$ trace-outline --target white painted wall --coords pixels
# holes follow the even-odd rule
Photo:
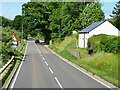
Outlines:
[[[87,46],[88,39],[94,35],[103,34],[111,35],[120,36],[120,31],[114,26],[110,23],[110,22],[106,21],[99,26],[93,30],[88,33],[87,33],[83,33],[79,34],[79,46],[80,48],[86,48]],[[84,34],[85,34],[85,47],[84,46]]]
[[[89,39],[89,33],[81,33],[83,34],[79,34],[79,47],[83,48],[86,47],[87,47],[88,37]],[[85,37],[85,38],[84,39],[84,37]]]
[[[83,41],[84,37],[84,34],[79,34],[79,47],[83,48],[84,46],[84,39]]]

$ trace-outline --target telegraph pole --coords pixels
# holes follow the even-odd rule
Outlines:
[[[23,23],[22,25],[22,41],[23,39]]]

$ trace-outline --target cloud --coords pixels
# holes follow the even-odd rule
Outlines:
[[[100,0],[100,2],[118,2],[120,0]]]

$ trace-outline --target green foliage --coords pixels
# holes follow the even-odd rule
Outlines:
[[[119,50],[120,46],[120,42],[119,44],[120,38],[120,37],[116,36],[103,36],[101,40],[100,45],[101,50],[104,50],[105,52],[114,53],[115,54],[120,53],[120,48]]]
[[[22,36],[21,32],[15,30],[10,28],[11,27],[5,27],[3,28],[2,29],[2,40],[1,41],[5,43],[6,41],[6,43],[12,39],[12,35],[15,34],[16,37],[19,42],[21,40],[21,36]]]
[[[22,24],[23,20],[22,22],[23,18],[21,15],[17,15],[17,17],[16,15],[14,19],[11,23],[12,27],[13,28],[18,31],[21,31],[22,29]]]
[[[34,38],[37,39],[44,41],[44,36],[43,38],[42,34],[38,33],[36,37]]]
[[[77,48],[78,40],[78,34],[74,34],[74,35],[66,37],[65,38],[64,40],[59,42],[57,41],[54,42],[55,47],[56,46],[70,48]]]
[[[112,12],[113,15],[109,15],[112,17],[116,17],[120,16],[120,1],[118,1],[115,5],[114,10]]]
[[[6,87],[7,84],[9,79],[10,79],[13,74],[14,69],[16,69],[20,61],[23,54],[22,53],[24,52],[26,44],[26,42],[22,42],[24,43],[21,43],[19,47],[16,48],[18,49],[14,51],[14,56],[15,54],[14,60],[12,62],[7,68],[1,75],[0,80],[2,82],[1,89],[2,90]]]
[[[38,36],[36,35],[40,32],[42,32],[46,42],[48,38],[49,41],[50,37],[50,31],[48,29],[49,22],[48,21],[49,14],[50,12],[49,3],[50,2],[46,3],[39,2],[41,3],[33,2],[29,2],[24,4],[23,3],[22,8],[23,21],[24,29],[24,37],[27,38],[27,35],[30,34],[31,34],[32,37]],[[48,4],[48,7],[47,5]]]
[[[91,24],[95,22],[101,21],[104,20],[105,16],[104,18],[104,14],[102,10],[101,9],[102,5],[98,2],[93,2],[86,4],[86,5],[83,10],[82,13],[79,13],[79,17],[77,18],[76,19],[72,26],[74,29],[74,30],[79,31],[85,28]]]
[[[14,55],[13,51],[14,53],[14,49],[11,48],[12,43],[11,45],[12,38],[12,34],[15,34],[16,37],[19,42],[21,39],[21,33],[15,30],[10,28],[11,27],[3,27],[2,30],[2,37],[1,35],[2,39],[1,37],[0,40],[3,42],[0,42],[0,52],[2,52],[2,54],[0,56],[2,59],[2,65],[6,64],[7,62],[11,57],[12,56]]]
[[[2,16],[0,16],[0,18],[3,20],[0,20],[0,25],[2,21],[2,26],[4,27],[11,26],[11,24],[12,20],[10,20]]]
[[[116,17],[115,17],[109,20],[114,26],[120,30],[120,16]]]
[[[114,18],[111,20],[110,20],[120,31],[120,1],[118,1],[115,5],[114,10],[112,12],[113,15],[109,15]]]
[[[76,62],[76,63],[82,67],[83,67],[94,74],[95,74],[108,81],[112,83],[117,86],[118,86],[118,69],[119,71],[118,66],[118,55],[110,53],[100,52],[99,52],[95,54],[87,57]]]
[[[60,43],[55,43],[49,46],[52,50],[53,50],[58,54],[67,59],[80,66],[93,73],[93,74],[97,75],[102,78],[112,83],[117,86],[118,86],[118,69],[119,71],[118,66],[118,54],[109,53],[103,52],[98,52],[92,55],[88,55],[87,51],[86,53],[87,50],[85,48],[83,49],[84,48],[80,49],[82,48],[76,49],[80,51],[80,58],[81,56],[80,60],[78,60],[74,57],[76,56],[71,55],[71,53],[69,53],[66,49],[64,50],[63,51],[55,47],[56,46],[63,46],[63,44],[66,46],[68,42],[65,42],[65,40],[67,41],[69,40],[70,42],[70,38],[66,37],[64,41],[63,43],[63,41]],[[90,39],[93,40],[101,40],[102,36],[107,36],[105,35],[99,35],[99,37],[95,36],[93,36],[97,38],[96,39],[94,38]]]
[[[7,63],[7,62],[11,57],[13,55],[13,51],[11,47],[11,42],[8,42],[6,46],[4,45],[2,45],[2,52],[1,56],[3,60],[3,65]]]
[[[57,8],[53,10],[52,9],[52,13],[49,18],[50,23],[49,28],[52,32],[51,37],[52,40],[55,41],[58,39],[58,41],[63,40],[64,40],[65,37],[71,35],[73,30],[75,29],[72,28],[72,24],[75,20],[76,19],[78,18],[80,12],[81,13],[82,11],[84,6],[83,3],[75,2],[70,3],[68,2],[61,2],[60,4],[59,2],[58,8]]]
[[[89,38],[88,41],[88,50],[92,50],[94,52],[99,51],[97,52],[102,51],[104,51],[110,53],[116,53],[114,54],[120,53],[119,47],[120,49],[120,42],[119,44],[120,38],[120,37],[116,36],[108,35],[101,34],[99,35],[95,35]]]
[[[32,38],[32,37],[29,33],[27,37],[28,38]]]
[[[57,41],[63,41],[66,36],[70,36],[71,35],[73,30],[79,31],[80,30],[81,30],[89,25],[94,22],[104,20],[104,14],[101,9],[101,4],[98,2],[62,2],[51,2],[53,3],[47,2],[29,2],[22,5],[22,13],[24,28],[24,36],[26,39],[28,34],[29,34],[33,37],[36,37],[39,32],[41,32],[43,37],[45,38],[45,42],[50,41],[48,40]]]
[[[73,55],[66,49],[65,49],[62,51],[54,46],[55,45],[52,45],[48,46],[56,52],[56,53],[69,60],[74,62],[74,61],[78,59]]]

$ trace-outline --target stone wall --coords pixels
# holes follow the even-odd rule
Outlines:
[[[76,50],[70,49],[67,48],[68,51],[78,59],[80,59],[80,52]],[[63,51],[64,49],[64,47],[57,47],[57,46],[55,47]]]

